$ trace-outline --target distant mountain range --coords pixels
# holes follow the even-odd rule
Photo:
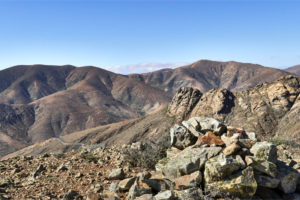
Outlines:
[[[41,65],[23,66],[17,66],[0,71],[0,157],[27,146],[53,138],[67,137],[68,134],[99,126],[136,118],[132,123],[136,123],[137,118],[162,109],[169,103],[172,97],[180,87],[197,87],[202,93],[214,88],[226,88],[234,91],[238,91],[250,88],[258,84],[275,80],[292,72],[246,63],[230,62],[218,62],[206,60],[202,60],[192,64],[174,69],[164,69],[148,73],[140,74],[121,75],[96,67],[52,66]],[[114,129],[117,133],[121,131],[113,125],[106,126]],[[110,133],[105,137],[111,137]]]
[[[300,65],[297,65],[286,69],[284,70],[294,74],[299,75],[300,75]]]

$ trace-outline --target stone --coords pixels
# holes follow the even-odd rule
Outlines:
[[[278,161],[277,164],[277,177],[280,181],[279,187],[278,188],[286,194],[294,193],[296,190],[299,178],[299,173],[294,169],[286,165],[284,162]]]
[[[203,134],[200,133],[201,127],[199,123],[196,119],[196,118],[193,117],[186,121],[182,121],[182,125],[195,136],[198,137]]]
[[[239,134],[234,134],[231,136],[226,136],[224,133],[221,137],[222,141],[224,142],[226,146],[229,146],[234,143],[238,143],[239,138]]]
[[[75,178],[80,178],[84,175],[83,174],[79,172],[79,174],[78,172],[75,176]]]
[[[119,182],[119,189],[122,191],[128,191],[134,183],[136,179],[135,177],[130,177],[132,178],[128,178],[123,180]]]
[[[205,164],[204,178],[206,183],[208,183],[216,181],[220,181],[229,176],[234,172],[240,169],[241,167],[240,163],[235,159],[231,156],[227,156],[223,154],[221,154],[217,156],[208,160]]]
[[[212,118],[204,117],[195,117],[195,121],[196,119],[199,123],[201,128],[201,132],[205,133],[205,132],[209,131],[213,131],[214,134],[219,136],[226,132],[227,131],[227,127],[223,124],[217,120]]]
[[[232,198],[251,199],[254,195],[256,193],[257,187],[257,183],[254,177],[254,172],[252,167],[247,167],[247,168],[220,181],[210,182],[206,182],[205,185],[205,192],[210,194],[212,197],[223,198],[227,197]]]
[[[151,187],[152,191],[156,193],[163,191],[172,189],[173,186],[171,181],[167,179],[146,179],[142,181],[144,183]]]
[[[68,169],[63,162],[57,169],[56,171],[58,172],[63,171],[69,170]]]
[[[214,145],[219,146],[224,146],[225,144],[220,137],[216,136],[213,132],[209,131],[203,136],[200,136],[197,141],[196,144],[199,144],[203,142],[204,143],[210,146]]]
[[[119,192],[119,182],[112,182],[109,187],[108,190],[115,193]]]
[[[256,174],[255,177],[256,183],[257,181],[258,186],[263,187],[270,188],[272,189],[277,188],[280,182],[280,180],[276,178],[274,178],[267,176],[259,174]]]
[[[86,196],[86,200],[100,200],[101,198],[100,194],[94,193],[90,193]]]
[[[135,198],[135,200],[155,200],[152,194],[145,194],[141,196]]]
[[[245,161],[247,166],[250,166],[253,162],[254,164],[254,157],[252,156],[245,156]]]
[[[63,197],[64,200],[73,200],[80,195],[74,190],[69,190]]]
[[[32,176],[35,178],[35,177],[39,176],[39,175],[41,172],[46,170],[46,169],[42,164],[40,165],[39,165],[37,169],[33,172]]]
[[[132,200],[133,200],[137,197],[141,196],[145,194],[152,194],[151,187],[148,185],[142,182],[140,182],[136,180],[134,184],[131,187],[128,193],[127,199]]]
[[[245,169],[247,166],[245,162],[241,156],[240,155],[236,155],[232,157],[235,157],[233,158],[237,160],[237,161],[240,165],[241,169]]]
[[[201,189],[202,188],[196,187],[192,188],[190,188],[185,190],[175,191],[176,195],[178,200],[195,200],[204,199],[203,197],[203,193]]]
[[[200,171],[197,171],[191,174],[182,176],[175,179],[174,178],[175,185],[175,189],[180,190],[182,190],[195,187],[199,187],[201,183],[202,179],[202,175]]]
[[[197,139],[197,137],[193,135],[193,134],[186,130],[186,128],[182,126],[176,124],[170,129],[171,145],[181,150],[196,143]]]
[[[221,147],[214,147],[196,148],[192,148],[190,147],[177,154],[165,163],[162,170],[163,174],[169,179],[172,180],[178,177],[185,175],[190,174],[203,168],[206,161],[211,158],[219,154],[222,149]]]
[[[258,161],[254,160],[254,162],[249,166],[251,166],[255,169],[254,170],[261,172],[274,178],[276,177],[277,171],[277,167],[274,163],[264,160],[266,161]]]
[[[248,139],[238,139],[238,142],[242,148],[246,148],[249,149],[255,144],[256,144],[257,141],[256,140]]]
[[[275,164],[276,164],[277,158],[277,149],[275,145],[271,143],[265,141],[263,142],[258,142],[254,145],[252,147],[250,150],[251,153],[255,155],[254,156],[255,160],[260,160],[258,161],[264,160],[262,161],[266,160]]]
[[[234,143],[228,146],[223,150],[223,154],[226,155],[230,155],[234,154],[240,150],[240,146],[238,144]]]
[[[125,174],[122,168],[116,168],[118,169],[113,169],[109,175],[108,174],[108,179],[111,180],[117,180],[117,179],[119,180],[124,178],[125,176]]]
[[[160,192],[154,196],[155,200],[172,200],[174,199],[174,195],[172,191],[171,190],[168,190]]]

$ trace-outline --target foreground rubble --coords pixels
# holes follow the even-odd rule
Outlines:
[[[285,147],[281,146],[277,147],[273,144],[265,141],[258,141],[255,132],[247,132],[240,128],[226,126],[215,119],[203,117],[194,117],[172,127],[170,131],[171,142],[166,154],[167,156],[158,162],[154,170],[130,166],[124,156],[123,149],[137,149],[143,152],[142,143],[135,143],[130,146],[105,148],[97,148],[90,150],[75,151],[64,154],[45,154],[38,157],[18,157],[0,162],[0,194],[3,199],[114,199],[166,200],[221,199],[300,199],[300,165],[299,160],[293,160],[292,155],[282,156]]]

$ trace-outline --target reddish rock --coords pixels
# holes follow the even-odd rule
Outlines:
[[[179,177],[174,180],[175,184],[175,188],[180,190],[182,189],[186,189],[190,188],[195,187],[200,184],[202,180],[202,176],[200,172],[198,171],[191,174]]]
[[[198,144],[204,143],[208,145],[224,146],[225,144],[223,140],[219,137],[214,134],[214,133],[210,131],[208,132],[203,136],[198,138],[197,142],[195,143]]]

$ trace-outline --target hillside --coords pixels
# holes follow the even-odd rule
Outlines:
[[[21,155],[37,155],[46,152],[64,152],[69,150],[75,143],[77,149],[81,146],[77,144],[92,145],[92,144],[101,145],[116,145],[120,146],[134,142],[159,138],[167,134],[169,129],[173,124],[189,118],[201,116],[212,117],[230,126],[241,127],[250,132],[252,131],[256,132],[259,138],[264,139],[274,138],[292,144],[299,144],[300,116],[300,77],[294,76],[286,76],[272,82],[262,84],[244,91],[236,92],[232,92],[226,89],[212,89],[205,93],[201,93],[198,89],[190,88],[182,88],[177,92],[172,101],[167,108],[152,114],[135,119],[107,125],[69,134],[62,137],[62,140],[66,143],[60,148],[50,148],[55,146],[53,142],[61,145],[61,141],[57,140],[28,147],[7,156],[5,158]]]
[[[180,87],[193,87],[199,89],[202,93],[214,88],[225,88],[234,91],[239,91],[253,87],[258,84],[275,80],[282,76],[290,73],[281,70],[248,63],[230,62],[219,62],[207,60],[201,60],[192,64],[174,69],[165,69],[143,74],[131,74],[129,77],[145,82],[147,84],[167,92],[172,95],[174,95]]]
[[[95,67],[83,67],[77,68],[70,66],[38,66],[19,66],[0,71],[0,77],[6,77],[2,79],[0,99],[0,110],[1,116],[0,126],[1,140],[0,155],[4,155],[26,146],[54,137],[59,137],[66,134],[98,126],[102,124],[107,124],[137,117],[153,111],[165,105],[169,102],[170,98],[161,91],[145,84],[128,78],[122,75],[117,74]]]
[[[300,75],[300,65],[298,65],[285,69],[285,71],[298,75]]]

